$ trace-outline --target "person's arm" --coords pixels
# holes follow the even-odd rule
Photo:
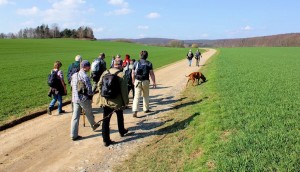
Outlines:
[[[128,81],[125,75],[123,75],[123,77],[121,79],[121,94],[124,104],[124,106],[127,106],[129,104],[128,91]]]
[[[66,87],[66,83],[65,85],[63,74],[61,70],[59,72],[58,70],[58,75],[60,78],[61,83],[64,89],[64,92],[67,93]]]
[[[156,88],[156,84],[155,75],[153,70],[150,70],[149,74],[150,74],[151,79],[153,83],[153,88]]]

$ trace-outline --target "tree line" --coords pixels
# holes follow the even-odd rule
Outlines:
[[[64,30],[60,30],[59,26],[56,24],[51,25],[51,27],[47,26],[49,25],[41,24],[43,25],[38,26],[35,28],[28,28],[20,29],[18,33],[10,33],[6,34],[4,33],[0,33],[0,39],[14,39],[21,38],[25,39],[32,38],[38,39],[57,38],[64,38],[85,39],[95,39],[92,28],[85,26],[81,26],[77,29],[73,29],[65,28]]]

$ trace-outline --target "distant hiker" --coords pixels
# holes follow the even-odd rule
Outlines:
[[[149,83],[150,85],[149,74],[151,78],[153,83],[153,87],[156,88],[156,84],[155,77],[152,64],[150,61],[146,60],[148,57],[148,52],[146,51],[141,51],[140,54],[140,60],[139,60],[134,64],[132,72],[132,77],[134,84],[135,89],[135,93],[132,108],[133,113],[133,117],[137,117],[137,113],[139,110],[139,100],[141,96],[142,92],[143,94],[143,110],[146,114],[150,112],[149,107]]]
[[[196,63],[197,64],[195,65],[199,67],[200,59],[202,56],[200,51],[199,50],[198,48],[195,54]]]
[[[130,55],[126,54],[125,57],[124,61],[123,61],[122,65],[124,69],[125,72],[127,70],[130,63]]]
[[[93,98],[92,86],[89,78],[87,72],[89,72],[91,67],[90,63],[86,60],[81,61],[81,67],[80,71],[72,75],[72,79],[71,83],[72,89],[72,96],[73,112],[71,122],[71,139],[73,140],[77,140],[81,138],[82,137],[78,135],[78,127],[79,123],[80,115],[83,109],[92,129],[95,130],[99,127],[99,123],[97,125],[94,119],[94,115],[92,113],[92,96]]]
[[[115,56],[113,56],[110,64],[110,68],[113,68],[114,66],[114,64]]]
[[[187,54],[187,58],[189,62],[189,66],[191,66],[192,62],[192,60],[194,56],[191,49],[190,49],[188,53]]]
[[[132,89],[132,94],[134,98],[135,91],[134,93],[134,86],[132,78],[132,73],[133,67],[135,60],[133,59],[134,60],[130,60],[130,62],[128,66],[128,69],[124,71],[126,77],[128,81],[128,96],[130,92]]]
[[[102,74],[106,69],[106,62],[104,61],[105,57],[105,53],[100,53],[99,57],[95,59],[92,63],[91,68],[91,77],[93,81],[93,84],[92,89],[93,93],[95,93],[97,89],[97,83],[98,83],[100,78]]]
[[[71,81],[72,75],[80,70],[80,62],[82,61],[82,57],[80,55],[76,55],[75,58],[75,62],[73,62],[73,63],[69,65],[68,70],[67,77],[69,86],[71,83]]]
[[[122,64],[120,58],[116,58],[114,61],[114,67],[106,71],[102,75],[98,84],[99,90],[99,95],[97,103],[100,107],[103,107],[103,117],[102,134],[104,146],[108,146],[115,143],[110,138],[110,128],[109,128],[111,116],[114,112],[117,114],[118,127],[119,133],[121,137],[125,136],[128,132],[128,130],[124,128],[124,124],[123,109],[129,104],[128,95],[127,84],[128,82],[124,74],[121,70],[122,70]]]
[[[63,72],[59,69],[62,67],[62,63],[60,61],[56,61],[54,64],[54,68],[51,72],[48,78],[48,83],[50,87],[50,90],[48,96],[50,97],[52,96],[53,98],[47,110],[47,112],[50,116],[52,113],[52,111],[56,102],[58,101],[58,114],[66,113],[64,112],[66,111],[62,110],[62,96],[67,94],[66,85],[64,81]]]

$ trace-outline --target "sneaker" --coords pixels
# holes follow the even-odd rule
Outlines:
[[[136,118],[137,118],[137,112],[136,110],[133,114],[133,117]]]
[[[105,142],[103,142],[104,146],[107,147],[113,144],[116,144],[116,142],[109,140],[111,141]]]
[[[50,107],[48,107],[47,110],[48,115],[52,115]]]
[[[82,139],[82,136],[77,135],[79,136],[72,138],[73,142],[74,141]]]
[[[95,131],[100,125],[101,124],[95,123],[92,127],[93,131]]]

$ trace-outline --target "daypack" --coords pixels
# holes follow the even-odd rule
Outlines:
[[[189,58],[193,58],[193,53],[191,52],[189,52],[188,55]]]
[[[199,59],[201,54],[199,53],[201,52],[196,52],[195,54],[195,58],[198,59]]]
[[[112,99],[116,98],[119,93],[120,93],[120,89],[119,80],[117,74],[122,71],[119,71],[114,74],[110,73],[109,69],[108,71],[107,69],[108,73],[103,76],[102,79],[101,96],[105,98]]]
[[[147,79],[149,74],[147,67],[147,62],[143,63],[142,63],[139,61],[138,61],[135,71],[136,76],[135,76],[137,80],[138,80],[142,81]]]
[[[132,81],[132,75],[131,77],[132,73],[132,69],[127,69],[125,72],[125,77],[127,78],[128,84],[128,85],[132,85],[133,84]]]
[[[91,67],[91,77],[93,80],[94,81],[98,81],[100,78],[100,74],[101,70],[100,72],[101,64],[101,60],[98,58],[97,58],[92,62]]]
[[[57,73],[59,72],[57,71],[52,70],[50,74],[48,76],[48,80],[47,82],[50,87],[55,88],[59,88],[60,84],[60,82],[61,82],[59,77]]]
[[[75,73],[80,71],[80,64],[79,66],[75,66],[73,62],[72,65],[70,72],[69,70],[67,76],[68,81],[69,85],[71,83],[72,75]]]

